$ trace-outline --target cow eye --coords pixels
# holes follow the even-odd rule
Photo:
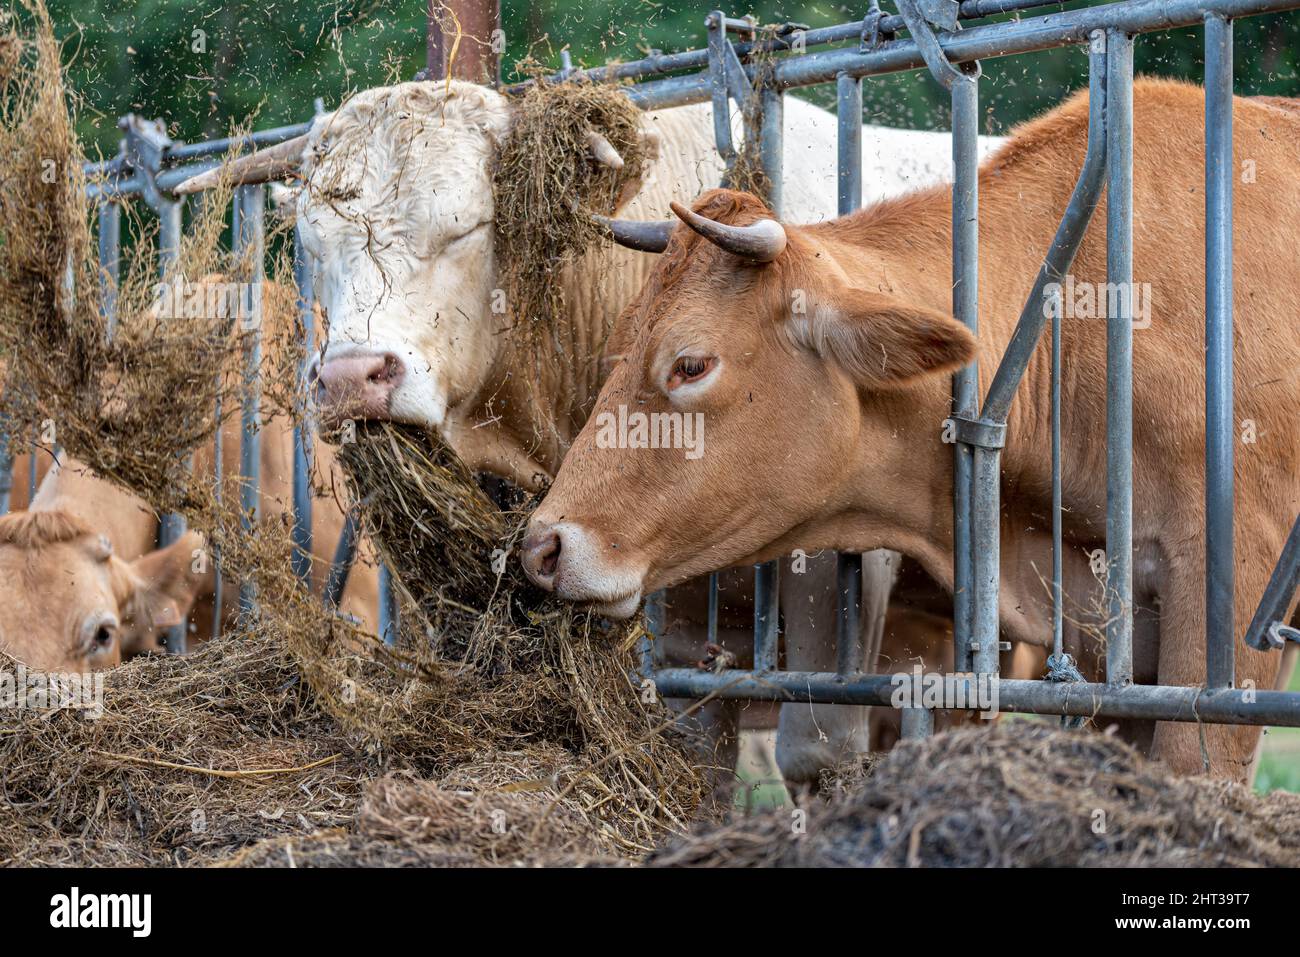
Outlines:
[[[685,384],[696,381],[704,377],[713,367],[715,360],[707,357],[681,356],[674,361],[668,384],[670,389]]]
[[[94,642],[97,647],[103,648],[110,647],[115,637],[115,631],[110,625],[101,625],[96,631],[94,637]]]

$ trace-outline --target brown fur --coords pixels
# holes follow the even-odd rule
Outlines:
[[[706,453],[693,463],[674,450],[597,449],[592,424],[579,436],[533,526],[565,520],[588,529],[607,568],[640,575],[644,592],[723,566],[754,562],[802,548],[893,548],[915,557],[944,588],[952,588],[952,449],[940,440],[954,358],[978,354],[981,392],[986,391],[1082,166],[1088,103],[1082,94],[1022,128],[980,171],[980,334],[978,344],[951,317],[950,199],[946,190],[925,190],[822,225],[788,228],[788,250],[773,264],[748,266],[679,227],[664,261],[620,322],[625,359],[612,371],[595,411],[626,405],[648,412],[676,409],[662,387],[665,363],[681,350],[721,357],[718,380],[682,409],[706,414]],[[1194,685],[1204,682],[1204,97],[1198,86],[1145,79],[1134,86],[1134,281],[1152,284],[1152,324],[1134,331],[1134,469],[1135,611],[1158,620],[1158,634],[1134,652],[1163,684]],[[1300,208],[1300,114],[1240,97],[1235,103],[1235,164],[1254,159],[1258,179],[1235,187],[1236,418],[1253,420],[1259,439],[1236,450],[1236,610],[1238,638],[1245,629],[1300,503],[1300,441],[1290,420],[1298,400],[1300,289],[1277,264],[1295,244],[1294,212]],[[1063,333],[1062,417],[1069,595],[1070,641],[1096,675],[1099,588],[1088,582],[1087,551],[1105,544],[1105,321],[1066,318]],[[1042,646],[1049,633],[1042,576],[1050,527],[1049,350],[1036,351],[1012,408],[1003,460],[1003,631],[1010,638]],[[1155,727],[1151,750],[1178,769],[1243,778],[1260,729],[1168,723]],[[1105,282],[1105,208],[1098,209],[1072,270],[1076,281]],[[754,198],[714,191],[695,203],[697,211],[738,225],[770,214]],[[1280,660],[1237,643],[1237,681],[1271,688]],[[871,378],[831,343],[881,351],[882,370]],[[819,338],[791,336],[797,322],[821,324]],[[791,316],[795,290],[810,301],[807,316]]]

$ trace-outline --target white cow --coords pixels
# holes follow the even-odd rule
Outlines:
[[[338,417],[382,418],[440,431],[469,465],[534,489],[550,480],[590,411],[602,377],[600,358],[614,320],[653,268],[654,256],[613,247],[591,254],[564,275],[571,330],[563,385],[539,396],[530,387],[508,333],[509,316],[493,309],[495,292],[503,286],[494,251],[492,169],[494,155],[511,130],[512,105],[506,96],[478,85],[454,81],[407,83],[365,91],[315,122],[305,137],[239,160],[226,172],[238,182],[265,180],[296,170],[304,183],[298,198],[298,224],[316,265],[316,295],[328,318],[328,340],[318,368],[325,409]],[[711,106],[693,105],[643,114],[648,171],[617,214],[624,219],[663,219],[672,200],[684,202],[719,183],[725,169],[715,150]],[[788,219],[811,223],[836,216],[836,118],[811,104],[787,96],[784,113],[783,208]],[[863,199],[868,202],[947,178],[952,170],[948,135],[866,126],[863,130]],[[829,764],[867,748],[866,709],[807,707],[783,708],[777,758],[787,780],[808,781]],[[798,669],[833,670],[834,660],[822,660],[830,642],[813,636],[834,627],[835,562],[830,554],[810,558],[806,573],[781,576],[788,666]],[[703,589],[687,587],[669,595],[668,649],[678,661],[697,661],[702,656]],[[864,661],[875,663],[893,569],[883,552],[864,563]],[[737,707],[727,702],[710,719],[723,747],[719,764],[733,762]],[[749,576],[733,575],[723,581],[727,597],[752,603]],[[621,163],[606,141],[591,137],[591,162]],[[216,174],[204,174],[178,189],[187,193],[216,183]],[[729,629],[733,645],[748,647],[748,627]]]

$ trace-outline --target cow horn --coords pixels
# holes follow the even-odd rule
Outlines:
[[[671,232],[676,224],[674,220],[656,221],[639,221],[612,219],[602,216],[595,216],[596,220],[609,229],[614,239],[619,245],[639,251],[657,253],[662,253],[667,246]]]
[[[619,153],[604,136],[594,131],[588,131],[586,138],[587,145],[591,154],[596,161],[617,171],[623,169],[625,162]]]
[[[786,247],[787,235],[782,225],[775,220],[764,219],[747,226],[732,226],[703,217],[674,200],[670,205],[673,212],[694,231],[709,241],[726,251],[753,262],[770,262],[776,259]]]
[[[187,179],[177,186],[174,191],[177,195],[185,195],[213,188],[225,180],[234,186],[258,183],[281,179],[298,168],[302,151],[307,141],[307,133],[275,145],[237,158],[230,162]]]

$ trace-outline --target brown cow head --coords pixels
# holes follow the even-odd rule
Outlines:
[[[846,221],[782,229],[766,206],[750,195],[717,189],[704,195],[691,211],[673,207],[689,227],[678,225],[654,273],[621,318],[614,340],[622,352],[594,409],[528,529],[522,560],[531,579],[568,600],[591,603],[607,615],[628,615],[646,593],[705,572],[773,556],[817,538],[833,548],[840,533],[816,526],[837,513],[847,483],[861,475],[865,455],[882,484],[898,476],[911,449],[895,434],[911,408],[947,393],[947,374],[974,356],[974,337],[938,304],[908,293],[925,285],[914,276],[887,274],[847,231]],[[933,445],[939,446],[939,421],[934,421]]]
[[[124,639],[140,642],[160,629],[183,621],[194,601],[199,579],[191,573],[192,552],[201,539],[193,533],[130,564],[113,555],[110,541],[65,512],[17,512],[0,520],[0,649],[38,671],[87,673],[115,666],[122,660]]]

